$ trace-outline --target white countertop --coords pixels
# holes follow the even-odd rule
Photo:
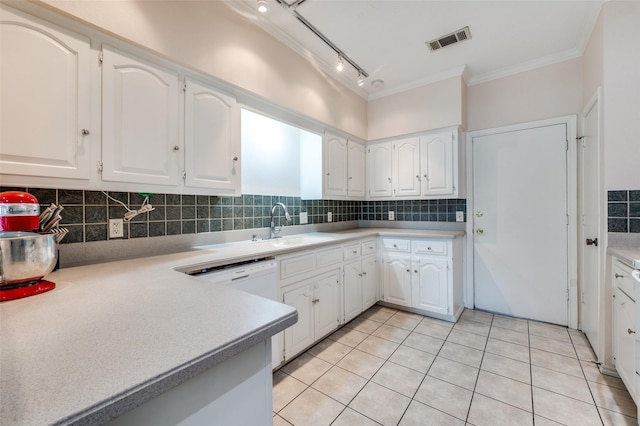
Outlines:
[[[622,259],[624,261],[628,264],[635,269],[640,269],[640,249],[619,248],[615,247],[608,247],[608,253]]]
[[[96,424],[104,422],[137,406],[295,323],[298,314],[292,307],[228,288],[212,285],[174,270],[196,265],[212,266],[279,254],[381,234],[407,237],[456,238],[465,234],[461,231],[428,231],[369,228],[332,234],[317,233],[294,236],[277,241],[224,243],[199,248],[188,252],[63,269],[46,277],[57,284],[53,291],[0,304],[0,424],[40,425],[47,424]]]

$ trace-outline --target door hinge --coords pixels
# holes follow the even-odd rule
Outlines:
[[[571,300],[570,299],[570,293],[568,287],[566,290],[567,297],[567,301]]]
[[[567,139],[566,141],[566,151],[570,150],[569,149],[569,143]]]
[[[586,219],[584,214],[582,214],[581,217],[581,224],[582,226],[586,225]]]
[[[99,173],[102,173],[103,171],[103,163],[102,161],[98,161],[97,164],[97,168]]]
[[[569,225],[570,223],[570,219],[568,213],[566,216],[566,225]]]
[[[183,93],[185,93],[187,89],[187,84],[185,83],[184,82],[181,89]]]
[[[183,171],[183,172],[182,176],[183,180],[187,180],[186,179],[187,176],[186,171]]]
[[[104,59],[104,55],[103,51],[99,51],[101,52],[98,52],[98,60],[99,66],[102,66]]]

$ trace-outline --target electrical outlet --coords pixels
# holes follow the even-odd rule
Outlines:
[[[123,220],[124,219],[110,219],[109,222],[109,238],[124,238]]]
[[[327,222],[332,222],[333,218],[332,212],[328,212],[327,215]]]
[[[456,222],[464,222],[464,212],[462,211],[457,211],[456,214]]]
[[[301,225],[306,224],[308,224],[308,212],[300,212],[300,223]]]
[[[395,220],[395,212],[393,211],[388,211],[388,220],[393,221]]]

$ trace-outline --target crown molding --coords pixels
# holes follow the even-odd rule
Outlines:
[[[470,77],[468,82],[468,86],[471,86],[506,77],[543,67],[559,63],[576,58],[581,57],[581,53],[576,47],[568,50],[523,63],[513,66],[507,67],[491,72]]]
[[[455,77],[463,77],[466,82],[465,74],[467,68],[465,64],[461,66],[436,74],[431,75],[422,79],[388,89],[385,89],[369,95],[368,99],[369,101],[389,96],[435,83]]]

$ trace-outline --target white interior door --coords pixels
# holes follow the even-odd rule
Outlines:
[[[599,153],[600,147],[600,105],[598,92],[592,99],[585,108],[582,114],[582,139],[579,147],[580,157],[580,174],[581,224],[581,232],[578,245],[581,262],[581,293],[580,326],[587,336],[596,354],[599,354],[600,302],[600,287],[599,282],[600,272],[601,245],[593,245],[593,240],[598,239],[602,240],[600,233],[600,201],[601,197],[600,186],[600,158]],[[588,239],[592,240],[591,244],[587,245]]]
[[[473,210],[470,217],[473,221],[473,257],[475,306],[480,309],[558,324],[568,325],[568,241],[567,124],[556,124],[472,137],[473,171]]]

